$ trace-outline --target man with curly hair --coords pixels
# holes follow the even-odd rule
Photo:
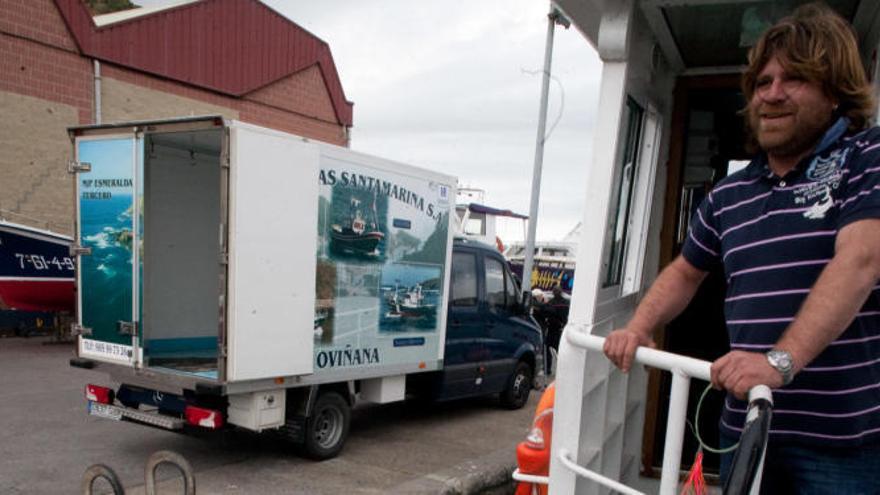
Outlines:
[[[751,387],[763,383],[774,389],[774,407],[761,493],[880,493],[880,223],[880,128],[868,126],[876,106],[851,27],[833,11],[819,4],[809,4],[768,29],[751,50],[741,84],[747,105],[744,112],[756,156],[748,167],[722,180],[698,209],[680,256],[662,271],[626,326],[609,334],[603,351],[619,368],[629,370],[637,346],[653,346],[652,332],[682,312],[711,267],[721,265],[728,283],[724,312],[732,351],[711,364],[712,385],[728,392],[721,418],[722,444],[732,445],[740,435],[745,417],[745,396]],[[722,479],[728,475],[732,454],[722,458]]]

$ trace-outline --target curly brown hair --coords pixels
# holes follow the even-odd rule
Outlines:
[[[850,25],[835,12],[823,4],[817,2],[802,6],[763,33],[748,55],[748,65],[742,76],[742,90],[747,104],[752,100],[757,76],[769,60],[775,56],[787,72],[800,76],[821,86],[825,94],[838,102],[837,114],[849,117],[851,130],[861,130],[868,126],[876,108],[874,95],[860,58],[855,35]]]

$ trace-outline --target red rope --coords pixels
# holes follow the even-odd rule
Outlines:
[[[707,495],[706,484],[703,471],[703,454],[702,449],[698,449],[694,462],[688,474],[688,476],[682,488],[681,495]]]

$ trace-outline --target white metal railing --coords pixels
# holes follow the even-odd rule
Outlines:
[[[709,381],[710,377],[710,362],[644,347],[638,347],[634,358],[634,362],[671,372],[673,377],[670,398],[664,449],[664,454],[659,493],[664,495],[677,493],[686,420],[689,386],[691,377]],[[558,453],[559,461],[568,469],[578,475],[592,480],[617,492],[629,495],[645,495],[623,484],[577,464],[568,450],[560,449]],[[592,351],[602,352],[605,338],[578,332],[566,332],[565,336],[572,345]],[[758,385],[749,391],[749,402],[759,398],[772,402],[772,395],[769,388],[763,385]],[[523,474],[517,469],[513,474],[513,478],[518,481],[545,484],[549,484],[549,477]],[[763,466],[762,455],[752,493],[757,493],[757,489],[760,485],[760,472]],[[749,407],[749,419],[753,419],[754,408]]]
[[[635,362],[671,372],[672,382],[666,431],[666,436],[659,494],[675,494],[678,483],[681,460],[681,454],[684,437],[690,379],[693,377],[708,381],[710,377],[710,362],[640,346],[635,353]],[[573,345],[595,351],[602,352],[605,338],[576,332],[567,332],[567,339]]]

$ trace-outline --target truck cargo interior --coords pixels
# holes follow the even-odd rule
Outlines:
[[[144,144],[144,231],[142,285],[144,361],[147,366],[167,368],[208,378],[218,378],[218,337],[220,330],[220,298],[224,291],[222,286],[221,243],[221,170],[220,164],[222,133],[220,129],[146,134]]]

